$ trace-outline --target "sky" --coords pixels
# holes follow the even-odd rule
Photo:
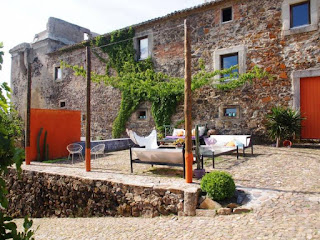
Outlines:
[[[45,30],[47,21],[49,17],[55,17],[89,29],[93,32],[103,34],[118,29],[168,14],[175,11],[202,4],[204,0],[135,0],[57,0],[53,1],[45,0],[1,0],[0,5],[0,42],[3,42],[5,55],[2,71],[0,71],[0,83],[5,82],[10,82],[11,64],[11,57],[9,50],[19,44],[25,42],[29,43],[33,41],[34,35]]]

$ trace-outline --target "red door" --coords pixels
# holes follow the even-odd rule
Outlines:
[[[304,139],[320,139],[320,77],[311,77],[309,78],[301,78],[300,83],[300,96],[301,112],[302,116],[306,118],[302,123],[302,128],[301,137]]]

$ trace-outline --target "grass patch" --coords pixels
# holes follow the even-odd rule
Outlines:
[[[67,160],[66,158],[62,158],[60,159],[55,159],[51,160],[43,161],[43,163],[54,163],[61,162]]]

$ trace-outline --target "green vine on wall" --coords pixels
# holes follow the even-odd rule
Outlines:
[[[182,100],[184,93],[184,79],[169,76],[160,72],[155,72],[151,58],[141,61],[136,61],[135,57],[136,53],[134,48],[133,39],[135,34],[133,28],[119,30],[114,32],[107,36],[100,36],[91,41],[91,45],[99,47],[102,51],[108,55],[108,59],[106,59],[93,50],[93,52],[102,62],[106,63],[106,75],[99,75],[93,72],[92,75],[92,81],[99,83],[104,82],[104,83],[120,90],[122,94],[120,109],[116,118],[113,123],[112,136],[115,138],[119,137],[124,132],[126,123],[132,114],[142,101],[150,101],[152,104],[151,110],[156,126],[159,131],[163,131],[163,126],[171,124],[171,117],[175,112],[178,102]],[[192,77],[192,90],[198,89],[205,85],[210,85],[221,90],[230,90],[236,88],[253,79],[265,77],[268,73],[257,67],[244,74],[238,74],[234,72],[237,66],[222,71],[206,72],[203,60],[199,60],[199,65],[200,71]],[[76,75],[86,77],[86,72],[83,67],[70,65],[61,61],[61,66],[73,69]],[[221,78],[218,83],[214,79],[215,75],[229,74],[228,78]],[[115,70],[117,74],[110,74],[110,68]],[[226,79],[235,79],[227,82]]]

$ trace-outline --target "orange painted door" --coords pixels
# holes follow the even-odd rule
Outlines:
[[[320,139],[320,77],[311,77],[309,78],[302,78],[300,81],[300,96],[301,112],[302,116],[306,118],[302,123],[302,128],[301,137],[304,139]]]

